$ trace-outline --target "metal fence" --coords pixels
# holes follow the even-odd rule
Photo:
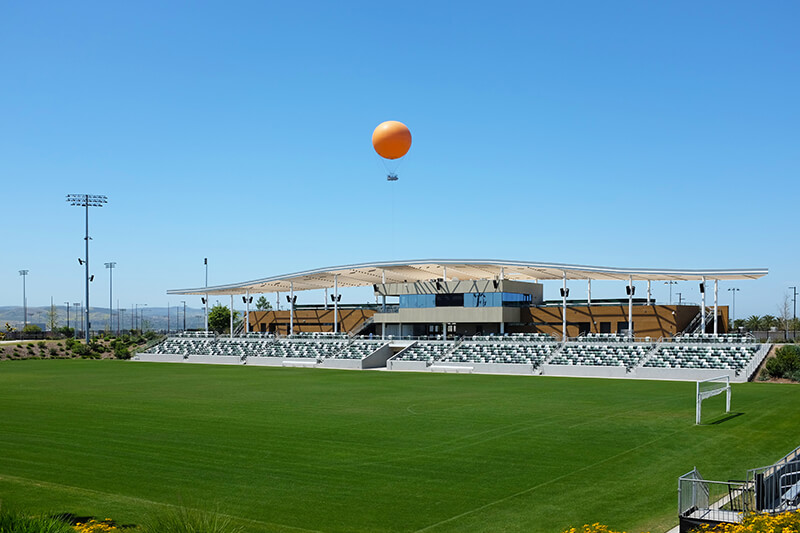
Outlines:
[[[774,513],[800,509],[800,446],[774,464],[769,466],[749,470],[747,480],[754,488],[754,510],[761,512]]]
[[[728,523],[738,523],[746,513],[766,513],[773,514],[800,509],[800,446],[774,464],[769,466],[748,470],[746,480],[713,481],[704,479],[696,468],[679,478],[678,492],[680,532],[688,532],[703,524]]]
[[[682,518],[686,518],[700,522],[740,522],[742,517],[752,506],[752,492],[745,481],[713,481],[704,479],[696,469],[679,478],[679,514]]]

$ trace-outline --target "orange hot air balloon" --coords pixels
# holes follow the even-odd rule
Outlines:
[[[372,137],[373,146],[376,152],[383,160],[383,164],[387,171],[387,181],[397,181],[397,176],[396,171],[400,164],[399,160],[407,154],[410,148],[412,140],[410,131],[406,125],[397,121],[386,121],[377,126],[374,131]]]
[[[377,126],[372,135],[372,141],[374,149],[383,158],[392,160],[400,158],[406,155],[410,148],[412,140],[410,131],[406,125],[397,121],[386,121]]]

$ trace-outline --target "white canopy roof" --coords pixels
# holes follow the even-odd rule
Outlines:
[[[611,280],[628,281],[629,277],[636,281],[644,280],[663,281],[738,280],[757,279],[768,274],[767,268],[738,269],[710,269],[688,270],[628,268],[616,268],[517,261],[489,260],[428,260],[368,263],[324,268],[217,286],[169,290],[167,294],[184,295],[228,295],[232,294],[286,292],[292,288],[296,291],[333,288],[335,278],[339,287],[356,287],[382,283],[402,283],[444,278],[449,280],[506,279],[523,281],[563,279],[565,275],[568,280]]]

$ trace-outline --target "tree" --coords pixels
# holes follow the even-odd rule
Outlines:
[[[59,317],[59,313],[54,305],[51,300],[50,310],[47,313],[47,324],[49,332],[55,332],[58,324]]]
[[[259,310],[264,311],[268,311],[272,309],[271,305],[263,295],[256,301],[256,309]]]
[[[777,319],[778,325],[785,333],[785,339],[788,339],[788,333],[790,329],[790,325],[792,318],[792,301],[788,293],[784,293],[784,298],[782,303],[777,305],[778,315]]]
[[[760,320],[760,330],[769,330],[773,327],[776,327],[778,324],[778,320],[775,316],[769,315],[764,315]]]
[[[42,332],[41,327],[35,324],[29,324],[23,327],[23,333],[40,333]]]
[[[757,315],[752,315],[747,318],[744,322],[746,328],[750,331],[759,331],[761,324],[761,318]]]
[[[209,328],[217,333],[229,332],[231,314],[229,308],[218,303],[211,308],[208,318]],[[239,315],[239,311],[234,311],[234,322],[236,323]]]

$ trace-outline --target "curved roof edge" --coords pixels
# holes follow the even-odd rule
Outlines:
[[[167,294],[180,295],[225,295],[251,293],[287,292],[292,287],[296,291],[332,288],[336,282],[339,287],[368,286],[377,283],[396,283],[422,281],[440,278],[464,280],[491,279],[500,278],[523,281],[564,279],[565,274],[568,280],[611,280],[626,281],[631,277],[634,281],[670,281],[731,280],[758,279],[768,274],[767,268],[736,269],[694,269],[690,270],[637,268],[621,268],[503,260],[474,260],[426,259],[422,260],[376,262],[321,268],[237,283],[195,288],[167,290]]]

